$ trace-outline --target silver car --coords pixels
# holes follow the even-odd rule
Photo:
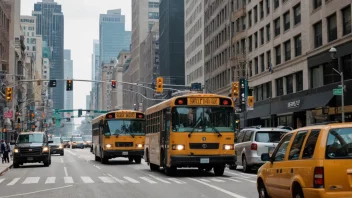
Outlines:
[[[290,130],[283,128],[270,128],[252,127],[250,128],[246,128],[240,131],[236,138],[235,148],[235,152],[237,159],[235,166],[229,167],[232,169],[236,169],[238,165],[243,166],[243,172],[250,172],[254,168],[258,168],[266,162],[261,160],[261,153],[272,153],[279,142],[282,136],[288,132],[290,132]]]

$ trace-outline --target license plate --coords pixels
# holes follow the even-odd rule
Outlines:
[[[128,155],[128,152],[122,152],[122,155]]]
[[[35,159],[32,157],[27,157],[28,162],[29,161],[33,161]]]
[[[201,164],[204,164],[209,163],[209,158],[201,158],[200,161]]]

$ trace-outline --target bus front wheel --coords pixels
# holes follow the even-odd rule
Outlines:
[[[140,164],[141,164],[141,157],[139,156],[134,158],[135,163]]]
[[[224,174],[225,166],[223,165],[217,165],[213,167],[214,171],[214,174],[217,176],[222,176]]]
[[[160,167],[157,165],[151,163],[149,164],[150,166],[151,171],[159,171]]]
[[[166,175],[171,176],[172,176],[176,173],[177,169],[178,168],[173,166],[169,167],[168,168],[165,164],[164,169],[164,171]]]

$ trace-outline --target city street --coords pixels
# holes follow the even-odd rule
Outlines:
[[[124,197],[128,198],[135,197],[149,197],[153,198],[160,197],[176,198],[183,197],[207,197],[211,198],[218,197],[226,198],[224,197],[249,198],[258,197],[256,190],[256,174],[246,174],[239,170],[235,171],[226,169],[224,176],[220,177],[213,176],[213,173],[201,172],[195,169],[189,170],[180,170],[177,177],[168,177],[162,173],[152,172],[142,159],[142,164],[129,163],[125,158],[111,160],[107,166],[95,161],[93,156],[88,149],[65,149],[65,156],[52,155],[52,163],[50,167],[44,167],[38,164],[31,165],[27,164],[17,169],[11,169],[0,177],[0,187],[1,191],[0,198],[11,197],[75,197]]]

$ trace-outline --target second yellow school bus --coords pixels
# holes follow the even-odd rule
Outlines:
[[[130,110],[119,110],[117,111],[112,111],[102,115],[96,118],[92,121],[92,136],[93,142],[91,151],[95,156],[95,160],[104,163],[108,163],[108,159],[119,157],[124,157],[128,158],[131,163],[133,160],[137,163],[141,163],[141,159],[144,155],[145,133],[145,117],[144,113],[139,112]]]
[[[235,136],[234,129],[234,105],[231,98],[213,94],[189,94],[191,95],[178,96],[148,108],[145,113],[146,117],[146,138],[144,158],[149,165],[151,170],[157,170],[162,166],[167,175],[171,175],[175,173],[178,167],[197,167],[201,170],[209,171],[213,169],[216,176],[223,175],[226,163],[230,165],[235,164],[234,141]]]

